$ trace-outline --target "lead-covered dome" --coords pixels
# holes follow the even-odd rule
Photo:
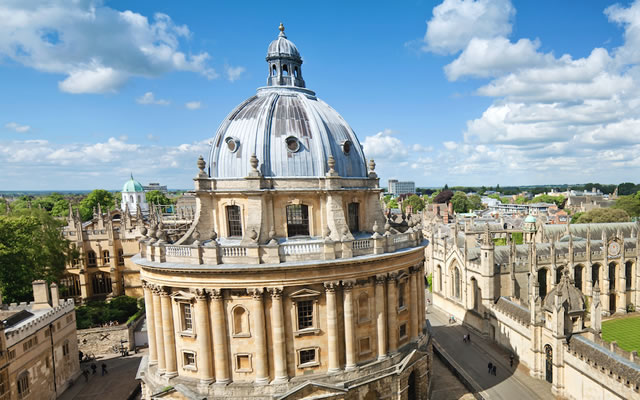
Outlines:
[[[284,57],[291,58],[298,60],[301,60],[300,54],[296,46],[288,39],[284,33],[284,26],[280,23],[280,33],[277,39],[271,42],[268,48],[267,59]]]
[[[345,120],[331,107],[316,97],[314,92],[304,88],[302,77],[301,62],[296,46],[285,38],[282,25],[280,37],[269,46],[269,55],[274,46],[273,57],[268,56],[269,72],[268,86],[258,89],[256,95],[243,102],[230,113],[218,129],[212,143],[209,162],[209,175],[215,178],[240,178],[248,176],[251,170],[250,159],[254,153],[259,161],[258,169],[264,177],[324,177],[329,170],[328,163],[330,155],[335,159],[335,172],[342,177],[367,178],[366,162],[362,148],[354,132]],[[288,48],[289,53],[277,55],[275,51],[282,51],[277,47],[284,44],[284,40],[291,44]],[[290,54],[298,54],[298,61],[291,59]]]

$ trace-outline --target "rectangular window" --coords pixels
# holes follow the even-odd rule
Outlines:
[[[191,352],[184,352],[183,355],[184,359],[183,360],[183,365],[186,367],[191,367],[195,368],[196,364],[195,355],[195,353]]]
[[[304,350],[300,350],[299,353],[299,364],[302,365],[308,364],[317,362],[316,361],[316,349],[308,349]]]
[[[300,301],[297,303],[298,321],[298,329],[301,330],[311,328],[313,327],[313,301],[309,300],[304,301]]]
[[[18,378],[17,387],[18,385],[18,397],[21,399],[26,397],[29,393],[29,376],[27,372],[21,374]]]
[[[402,309],[403,308],[405,307],[405,284],[404,282],[398,284],[398,308]]]
[[[11,350],[10,352],[9,350],[8,356],[9,360],[11,360],[15,358],[16,356],[16,352],[15,350]]]
[[[404,323],[400,325],[399,330],[399,335],[400,339],[406,338],[407,336],[407,325],[408,324]]]
[[[227,213],[228,229],[228,233],[230,237],[242,237],[242,229],[240,207],[238,206],[226,206]]]
[[[191,331],[193,330],[192,321],[192,315],[191,304],[186,303],[182,303],[181,305],[182,311],[182,330],[185,331]]]
[[[124,265],[125,262],[124,257],[123,249],[119,249],[118,252],[118,264],[120,265]]]
[[[110,254],[108,250],[104,250],[103,253],[103,263],[104,265],[109,264],[110,260]]]
[[[359,203],[349,203],[348,208],[348,218],[349,230],[352,232],[358,232],[359,230]]]
[[[295,204],[293,205],[289,205],[286,207],[287,225],[287,233],[288,237],[299,236],[309,236],[309,227],[308,206],[299,204]]]
[[[66,358],[69,358],[69,343],[68,341],[64,343],[62,347],[63,352],[63,356]]]

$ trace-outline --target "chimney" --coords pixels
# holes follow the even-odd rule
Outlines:
[[[32,282],[33,287],[33,291],[34,299],[33,308],[34,310],[51,308],[50,303],[50,298],[48,289],[46,281],[42,280],[36,280]]]
[[[59,291],[58,287],[56,283],[52,283],[50,287],[51,295],[51,303],[52,307],[56,307],[59,306],[60,300]]]

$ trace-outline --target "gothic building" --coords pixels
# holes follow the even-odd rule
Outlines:
[[[279,36],[268,47],[268,84],[233,110],[222,123],[213,140],[207,163],[201,156],[195,181],[196,218],[186,233],[176,241],[168,237],[163,226],[152,226],[140,242],[140,254],[132,259],[139,267],[144,290],[150,351],[139,368],[144,398],[311,399],[427,399],[430,381],[431,342],[424,311],[424,241],[418,225],[401,232],[386,223],[379,200],[381,191],[373,160],[367,163],[357,136],[342,117],[304,85],[302,59],[295,45],[287,39],[281,24]]]

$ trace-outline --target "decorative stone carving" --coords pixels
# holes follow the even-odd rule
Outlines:
[[[270,287],[269,292],[272,298],[281,298],[283,294],[283,292],[282,288],[271,288]]]
[[[204,170],[206,166],[206,162],[204,160],[202,155],[200,155],[197,161],[197,166],[199,170],[199,176],[207,175],[206,174]]]
[[[200,234],[198,230],[195,230],[192,234],[192,238],[194,239],[193,244],[195,245],[199,245],[200,243]]]
[[[194,289],[193,292],[195,295],[197,300],[199,301],[206,300],[208,296],[208,292],[206,289],[196,288],[198,289]]]
[[[249,294],[251,295],[254,300],[262,299],[263,291],[263,289],[261,288],[253,288],[248,290]]]
[[[258,235],[256,231],[252,228],[249,234],[250,239],[254,242],[257,242]]]
[[[270,239],[268,244],[271,245],[275,245],[277,244],[277,240],[275,239],[276,233],[274,227],[272,226],[269,232],[269,239]]]
[[[210,289],[209,291],[210,295],[213,300],[221,300],[223,296],[222,295],[222,289]]]
[[[253,153],[250,158],[250,166],[251,166],[253,171],[256,172],[258,172],[257,168],[259,163],[259,161],[255,153]]]

